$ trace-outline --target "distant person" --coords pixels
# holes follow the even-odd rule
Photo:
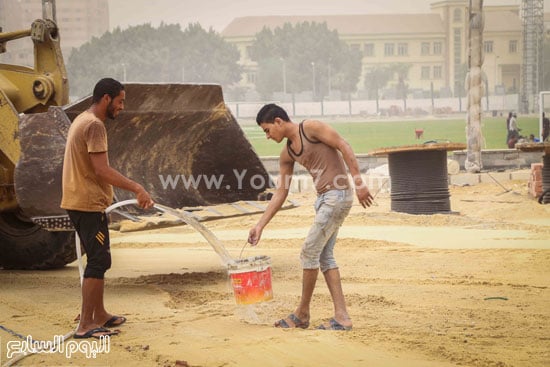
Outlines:
[[[547,141],[550,134],[550,119],[545,116],[545,112],[543,112],[542,115],[543,120],[542,133],[542,140],[543,142]]]
[[[507,146],[510,139],[510,128],[509,130],[510,125],[510,121],[512,117],[513,113],[511,112],[510,111],[506,120],[506,139],[505,143]]]
[[[279,157],[280,173],[277,189],[267,208],[256,225],[250,229],[248,242],[255,246],[259,242],[264,228],[282,206],[288,194],[295,163],[297,162],[304,166],[312,176],[318,196],[314,206],[317,214],[301,249],[302,281],[302,294],[299,304],[293,313],[275,323],[274,327],[285,328],[309,328],[310,304],[320,269],[323,274],[332,298],[334,315],[328,322],[320,325],[317,329],[334,330],[351,330],[352,322],[346,308],[345,298],[342,290],[340,274],[333,252],[339,228],[350,211],[353,201],[353,190],[347,174],[347,168],[350,172],[358,201],[365,208],[371,205],[373,198],[361,177],[357,160],[349,144],[328,124],[315,120],[305,120],[298,124],[292,122],[283,108],[274,104],[267,104],[261,108],[255,120],[265,133],[267,138],[279,143],[287,139]]]
[[[107,118],[114,119],[124,109],[125,97],[124,85],[112,78],[104,78],[97,83],[93,91],[92,104],[88,109],[77,116],[69,129],[65,151],[63,170],[63,193],[61,207],[66,209],[86,252],[87,258],[87,265],[84,273],[82,287],[82,305],[79,324],[73,338],[79,339],[114,335],[118,333],[106,328],[117,327],[126,321],[125,316],[116,316],[106,311],[103,304],[104,288],[104,275],[111,265],[108,219],[104,211],[113,201],[113,186],[134,192],[141,208],[149,208],[155,204],[149,194],[141,185],[125,177],[109,165],[108,154],[107,133],[104,123]]]
[[[513,149],[520,137],[519,132],[520,130],[517,125],[517,117],[516,113],[511,113],[511,116],[509,117],[508,128],[508,135],[507,140],[508,148]]]

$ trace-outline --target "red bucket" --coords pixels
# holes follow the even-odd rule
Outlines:
[[[269,256],[258,256],[239,260],[233,265],[229,265],[228,271],[237,304],[251,304],[271,300],[273,297],[271,277],[271,262]]]

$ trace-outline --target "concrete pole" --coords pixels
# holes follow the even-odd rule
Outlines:
[[[466,82],[468,96],[467,129],[466,133],[467,139],[467,152],[465,164],[465,169],[471,173],[480,172],[482,168],[481,151],[483,140],[481,129],[481,121],[482,109],[481,102],[484,91],[481,68],[483,63],[483,38],[484,18],[482,10],[483,4],[483,0],[470,0],[469,7],[469,42],[468,63],[469,69]]]

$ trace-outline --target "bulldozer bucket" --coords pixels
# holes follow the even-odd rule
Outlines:
[[[139,84],[129,83],[125,85],[126,97],[125,108],[116,119],[105,121],[108,138],[110,164],[124,175],[142,184],[157,203],[176,208],[187,206],[201,206],[245,200],[256,200],[259,194],[270,186],[269,175],[223,100],[221,87],[217,85],[179,84]],[[63,155],[67,131],[71,121],[91,105],[91,96],[63,108],[51,106],[47,113],[23,115],[20,123],[21,157],[15,171],[15,189],[19,205],[27,216],[54,216],[66,213],[58,207],[61,200],[61,178]],[[114,188],[117,201],[133,198],[134,194]]]

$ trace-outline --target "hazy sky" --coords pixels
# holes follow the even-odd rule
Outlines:
[[[430,4],[442,0],[153,0],[109,0],[111,29],[119,26],[124,29],[131,25],[147,23],[157,26],[162,20],[166,23],[180,23],[184,29],[190,22],[198,22],[206,29],[211,27],[220,32],[236,17],[255,15],[312,15],[394,13],[425,13],[430,11]],[[483,4],[488,5],[520,4],[522,0],[485,0]],[[550,11],[550,0],[545,0],[545,10]]]

